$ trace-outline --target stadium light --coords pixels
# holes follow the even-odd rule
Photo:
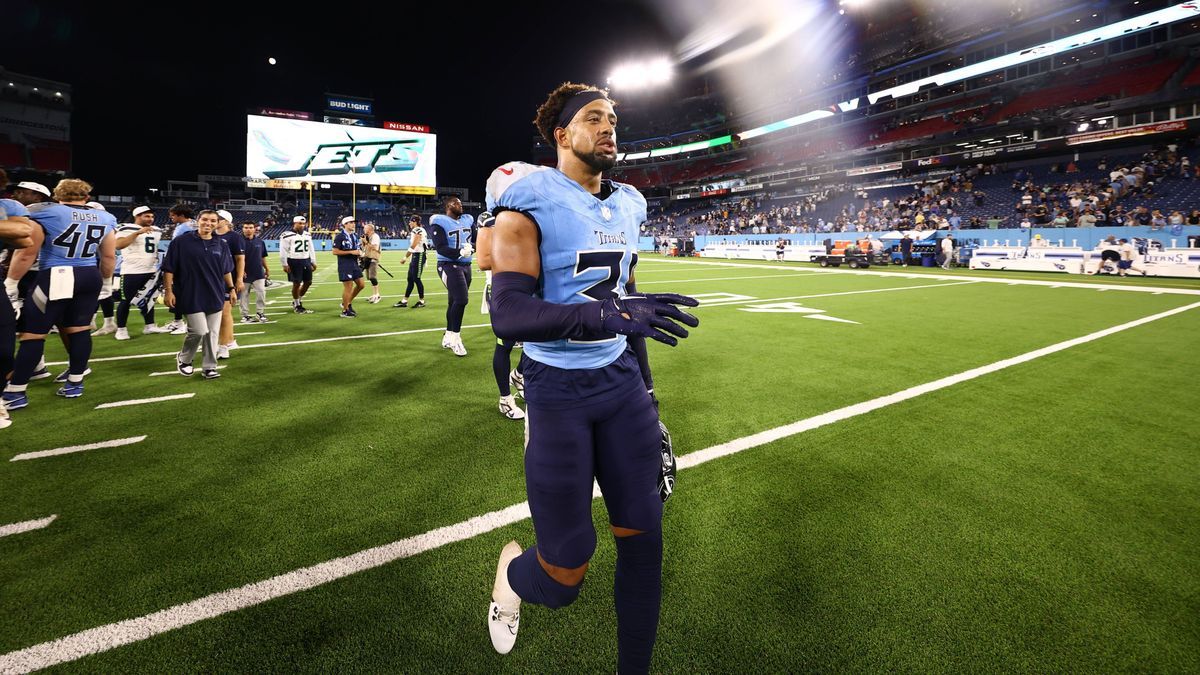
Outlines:
[[[627,63],[615,68],[607,79],[607,83],[615,88],[629,90],[644,89],[665,84],[673,78],[674,67],[670,59],[664,57],[644,61]]]
[[[269,57],[267,62],[271,65],[276,65],[277,61],[274,57]]]

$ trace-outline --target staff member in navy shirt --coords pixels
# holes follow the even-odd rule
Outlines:
[[[338,266],[338,277],[343,283],[342,310],[340,317],[345,318],[352,318],[357,315],[351,304],[353,300],[366,286],[362,279],[362,271],[357,261],[362,255],[360,238],[356,231],[356,222],[353,216],[348,216],[341,219],[342,229],[335,236],[333,242],[333,253],[337,256]]]
[[[236,301],[236,290],[233,283],[234,262],[228,246],[222,239],[212,236],[220,218],[214,210],[203,210],[198,217],[195,231],[173,239],[161,267],[164,277],[165,301],[167,305],[182,314],[187,324],[187,333],[181,350],[177,357],[177,369],[183,376],[190,376],[194,371],[192,360],[202,341],[204,342],[203,375],[207,380],[219,377],[217,367],[218,339],[224,303]]]
[[[244,286],[238,291],[243,323],[267,323],[265,312],[266,298],[266,281],[269,277],[269,270],[266,265],[267,249],[264,241],[257,237],[257,225],[253,222],[243,222],[242,227],[245,247],[244,270]],[[249,292],[252,288],[255,292],[257,315],[252,317],[249,310]]]

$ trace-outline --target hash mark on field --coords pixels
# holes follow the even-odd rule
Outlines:
[[[9,461],[18,461],[76,453],[96,449],[101,449],[124,446],[140,442],[146,439],[146,435],[139,436],[83,445],[73,446],[49,450],[26,453],[15,456]]]
[[[257,335],[261,335],[267,333],[264,331],[254,331],[250,332],[234,333],[234,337],[244,336]]]
[[[0,655],[0,672],[39,670],[143,640],[179,628],[331,582],[354,574],[487,533],[531,517],[527,501],[434,530],[232,589],[216,593],[143,616],[108,624]],[[870,400],[678,457],[678,469],[691,468],[713,460],[867,413],[1111,335],[1200,307],[1198,302],[1132,321]]]
[[[189,393],[150,398],[112,402],[98,405],[94,409],[105,409],[122,407],[145,404],[174,400],[186,399],[194,397],[195,393]]]
[[[45,518],[26,521],[0,526],[0,537],[6,536],[44,528],[53,522],[58,516],[55,514]]]

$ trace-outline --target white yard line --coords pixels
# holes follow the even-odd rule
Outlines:
[[[194,397],[195,393],[189,393],[141,399],[119,401],[101,404],[95,407],[96,410],[122,407],[160,402],[174,400],[188,399]]]
[[[417,535],[211,595],[143,616],[98,627],[8,653],[0,656],[0,672],[27,672],[46,668],[144,640],[169,631],[315,587],[367,570],[487,533],[530,517],[528,502],[523,502],[505,508]],[[695,467],[703,463],[876,410],[1130,329],[1200,307],[1199,302],[1142,318],[910,388],[691,453],[678,459],[680,469]]]
[[[793,300],[817,298],[898,291],[927,289],[932,288],[939,288],[978,283],[972,279],[971,281],[961,281],[954,283],[938,283],[899,287],[838,292],[760,299],[721,301],[710,303],[702,303],[699,307],[688,310],[709,307],[715,307],[745,304],[767,303]]]
[[[138,436],[76,446],[72,446],[49,450],[26,453],[15,456],[9,461],[18,461],[83,452],[91,450],[118,447],[138,443],[146,439],[146,435]]]
[[[57,514],[45,518],[26,521],[0,526],[0,537],[2,537],[47,527],[57,518]]]
[[[1017,279],[1004,277],[928,274],[920,274],[920,278],[956,281],[967,279],[989,283],[1031,286],[1113,290],[1153,293],[1157,292],[1181,295],[1200,295],[1200,289],[1185,289],[1170,287],[1136,286],[1132,285],[1105,285],[1097,284]],[[687,265],[742,268],[751,269],[771,269],[786,271],[804,268],[786,267],[779,267],[767,264],[740,263],[734,262],[700,262],[681,260],[679,261],[660,261],[680,265]],[[862,270],[840,270],[826,270],[832,274],[844,274],[891,277],[915,276],[905,272],[889,272]]]
[[[425,333],[444,332],[444,327],[418,329],[370,334],[341,336],[272,343],[266,343],[240,346],[236,351],[244,351],[252,349],[343,341]],[[89,363],[133,360],[171,356],[176,356],[178,351],[96,358],[89,359]],[[485,324],[464,325],[462,329],[491,328],[490,322]],[[64,365],[68,362],[48,362],[47,366]]]
[[[234,333],[234,336],[237,337],[255,335],[261,335],[267,333],[264,331],[252,331],[250,332]]]

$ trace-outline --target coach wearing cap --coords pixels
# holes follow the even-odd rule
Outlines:
[[[333,238],[333,252],[338,262],[338,279],[343,282],[342,309],[341,318],[352,318],[357,315],[352,306],[352,301],[363,289],[365,285],[362,279],[362,271],[357,260],[362,256],[361,239],[356,230],[356,219],[352,216],[347,216],[341,219],[342,228]]]

